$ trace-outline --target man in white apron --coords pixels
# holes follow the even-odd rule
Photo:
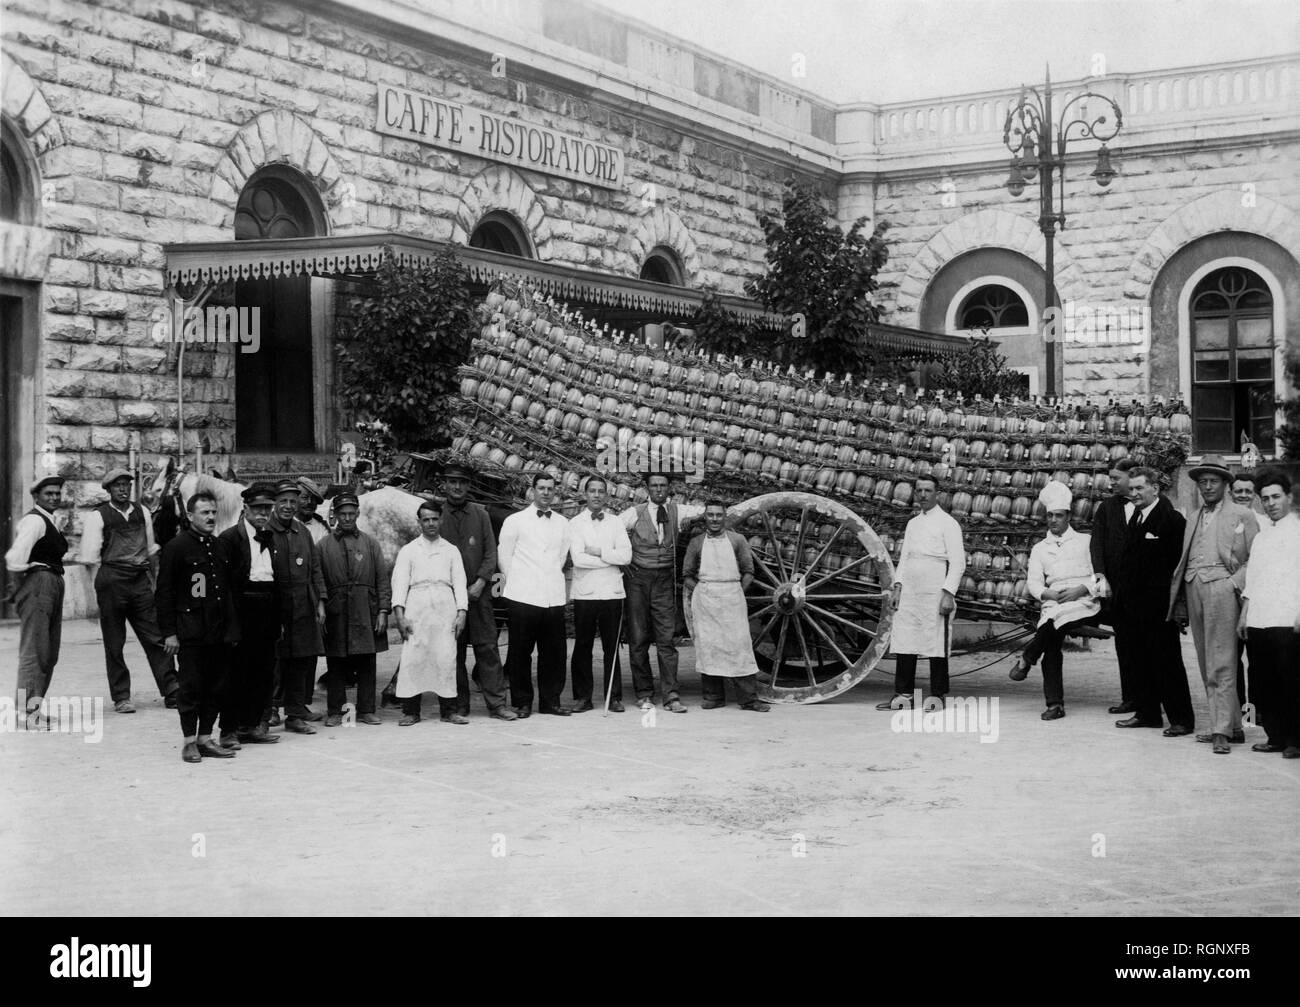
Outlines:
[[[1044,693],[1046,707],[1040,718],[1047,721],[1064,717],[1063,663],[1062,644],[1068,632],[1100,613],[1099,588],[1092,564],[1090,536],[1076,532],[1070,525],[1072,491],[1063,483],[1053,480],[1040,493],[1038,498],[1045,508],[1048,534],[1033,547],[1029,560],[1028,589],[1032,597],[1041,602],[1041,612],[1035,635],[1008,675],[1013,681],[1022,681],[1041,656]]]
[[[392,575],[392,612],[404,644],[396,690],[404,715],[398,726],[411,726],[421,720],[421,697],[424,692],[434,692],[440,699],[453,700],[457,697],[456,664],[456,640],[466,621],[468,608],[467,581],[460,551],[440,537],[442,505],[431,500],[420,504],[416,514],[423,534],[398,551]],[[443,721],[467,725],[468,719],[457,712],[444,710]]]
[[[685,601],[692,615],[697,668],[701,676],[704,710],[725,706],[725,681],[732,679],[742,709],[754,712],[769,712],[770,706],[757,698],[757,671],[749,625],[745,591],[753,579],[753,559],[747,540],[736,532],[725,529],[725,504],[713,499],[706,504],[704,515],[706,533],[693,539],[687,549],[683,566]]]
[[[918,477],[914,484],[914,497],[922,511],[907,523],[890,603],[894,613],[890,647],[896,656],[895,697],[876,706],[881,710],[911,708],[918,655],[929,658],[931,694],[942,700],[949,688],[948,660],[951,638],[951,623],[955,609],[955,596],[965,569],[965,555],[959,523],[937,505],[937,484],[931,477]]]

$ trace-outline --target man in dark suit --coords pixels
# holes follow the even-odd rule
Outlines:
[[[1220,456],[1210,454],[1188,473],[1197,484],[1202,503],[1187,521],[1180,558],[1170,585],[1169,615],[1189,627],[1195,645],[1211,721],[1210,731],[1196,739],[1212,744],[1214,754],[1229,754],[1231,743],[1245,743],[1241,710],[1236,694],[1237,627],[1249,553],[1259,527],[1255,512],[1224,497],[1233,475]]]
[[[1186,522],[1160,491],[1160,474],[1152,468],[1134,467],[1127,474],[1136,509],[1128,527],[1126,547],[1115,590],[1115,604],[1129,624],[1138,629],[1134,640],[1135,682],[1135,714],[1115,725],[1123,728],[1162,727],[1161,706],[1171,725],[1162,733],[1168,738],[1192,734],[1195,724],[1186,672],[1182,658],[1179,626],[1168,620],[1168,587],[1179,558]]]
[[[1101,620],[1112,625],[1120,675],[1121,701],[1108,709],[1113,714],[1136,712],[1136,653],[1141,629],[1114,600],[1114,591],[1122,571],[1129,524],[1137,508],[1130,498],[1129,476],[1134,464],[1131,459],[1124,458],[1117,461],[1109,473],[1113,495],[1099,505],[1092,521],[1090,548],[1093,568],[1104,584]]]
[[[243,492],[244,512],[238,523],[218,536],[226,545],[230,554],[232,588],[241,627],[239,657],[232,669],[226,702],[221,713],[221,745],[238,749],[243,744],[278,743],[279,737],[269,733],[263,717],[271,702],[277,641],[280,628],[271,556],[272,534],[269,527],[275,496],[274,485],[258,481]]]
[[[211,492],[199,491],[188,500],[189,525],[165,545],[160,556],[155,599],[166,655],[178,657],[179,675],[178,707],[184,740],[182,759],[189,763],[199,763],[204,758],[232,758],[236,753],[213,740],[210,735],[224,700],[232,649],[239,641],[239,627],[229,577],[228,545],[214,536],[217,517],[217,500]]]

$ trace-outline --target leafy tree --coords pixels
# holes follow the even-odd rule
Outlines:
[[[966,399],[973,399],[977,393],[990,400],[997,394],[1007,400],[1019,394],[1023,387],[1021,373],[1006,368],[1006,358],[999,353],[993,341],[987,338],[973,338],[964,352],[944,357],[939,373],[930,381],[928,390],[954,396],[960,392]]]
[[[751,323],[744,322],[724,306],[715,287],[705,287],[702,304],[697,310],[690,324],[695,333],[694,347],[706,350],[709,355],[723,354],[729,357],[737,355],[772,358],[773,341],[770,335]]]
[[[776,359],[781,363],[837,373],[870,374],[883,358],[866,337],[868,324],[879,320],[879,310],[869,296],[877,290],[876,275],[886,262],[888,251],[883,236],[887,225],[879,222],[869,237],[862,233],[867,218],[858,218],[846,233],[833,222],[813,185],[791,178],[785,183],[781,216],[758,214],[767,245],[765,274],[747,281],[746,292],[773,312],[802,318],[803,335],[796,333],[775,343]]]
[[[1278,430],[1278,442],[1283,451],[1283,457],[1288,460],[1300,460],[1300,398],[1292,397],[1280,401],[1279,406],[1283,413],[1284,423]],[[1300,352],[1291,349],[1286,356],[1285,369],[1288,378],[1293,388],[1300,392]]]
[[[469,292],[469,275],[451,250],[440,251],[426,267],[401,267],[391,255],[385,259],[350,323],[343,327],[338,349],[338,390],[345,405],[361,417],[386,424],[397,447],[403,451],[424,451],[450,444],[448,396],[459,388],[457,370],[469,355],[476,326],[475,304]]]

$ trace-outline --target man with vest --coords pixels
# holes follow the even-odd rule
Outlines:
[[[1190,627],[1205,689],[1211,724],[1209,733],[1198,735],[1196,740],[1213,744],[1214,754],[1229,754],[1231,743],[1244,743],[1245,739],[1236,689],[1237,625],[1240,613],[1239,596],[1245,585],[1247,559],[1260,526],[1253,511],[1224,497],[1233,475],[1220,456],[1209,454],[1188,475],[1197,484],[1203,504],[1187,519],[1180,559],[1170,586],[1168,618]]]
[[[168,708],[176,708],[177,677],[171,657],[166,654],[155,608],[152,579],[158,548],[154,540],[152,523],[140,503],[131,500],[132,476],[125,468],[114,468],[100,482],[111,498],[87,514],[83,528],[79,559],[86,567],[99,567],[94,579],[111,698],[118,713],[135,713],[131,698],[131,677],[123,653],[126,640],[126,624],[130,624],[145,653],[158,688]]]
[[[660,678],[661,697],[666,710],[684,714],[688,709],[679,701],[678,656],[674,640],[676,624],[676,568],[679,521],[696,516],[700,508],[681,508],[669,499],[669,478],[663,473],[651,473],[646,478],[649,501],[625,510],[621,516],[632,546],[632,562],[625,568],[627,626],[632,677],[639,708],[645,710],[653,708],[654,681],[649,662],[649,649],[652,638],[655,645]]]
[[[59,657],[64,589],[63,560],[68,548],[67,540],[54,523],[54,513],[62,504],[62,490],[65,480],[57,475],[37,479],[31,489],[33,508],[18,522],[13,545],[5,554],[5,562],[10,578],[22,575],[11,592],[21,623],[18,664],[16,708],[25,710],[28,727],[47,727],[41,707]]]
[[[231,648],[240,641],[239,627],[229,576],[229,545],[214,536],[218,506],[214,493],[198,491],[186,503],[190,525],[178,533],[161,551],[156,594],[158,615],[168,655],[178,655],[180,688],[178,707],[184,741],[181,758],[188,763],[200,763],[204,757],[226,759],[237,754],[212,739],[211,734],[223,703],[232,657]]]
[[[307,529],[297,518],[300,488],[293,480],[282,480],[276,487],[274,512],[269,526],[272,532],[272,563],[279,609],[281,631],[277,650],[285,711],[285,731],[307,735],[316,733],[309,722],[323,718],[308,708],[307,699],[313,687],[317,658],[324,650],[321,630],[325,620],[325,589],[318,552]]]
[[[468,607],[466,624],[457,638],[457,695],[455,700],[440,700],[443,715],[468,717],[470,710],[470,686],[466,659],[468,647],[473,646],[475,661],[474,674],[491,717],[509,722],[518,717],[507,701],[503,667],[498,648],[498,630],[492,605],[491,585],[497,569],[497,545],[489,514],[484,506],[468,499],[472,469],[459,463],[451,463],[444,470],[444,493],[446,498],[440,530],[441,537],[459,550],[464,563],[468,589]]]
[[[273,535],[269,527],[275,498],[275,486],[266,482],[256,482],[243,491],[244,511],[239,521],[219,535],[229,551],[231,587],[240,624],[241,642],[229,679],[226,702],[221,713],[221,743],[223,747],[238,748],[243,744],[277,743],[280,737],[270,734],[263,720],[264,711],[270,706],[273,692],[277,642],[280,634],[279,613],[272,562]]]

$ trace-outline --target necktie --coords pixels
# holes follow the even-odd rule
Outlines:
[[[260,551],[263,552],[270,548],[273,540],[273,534],[268,528],[254,533],[254,540],[260,545]]]
[[[659,543],[663,542],[667,533],[667,521],[666,508],[661,504],[657,506],[657,522],[659,534]]]
[[[1128,528],[1131,529],[1136,528],[1140,523],[1141,512],[1135,505],[1133,513],[1128,522]]]

